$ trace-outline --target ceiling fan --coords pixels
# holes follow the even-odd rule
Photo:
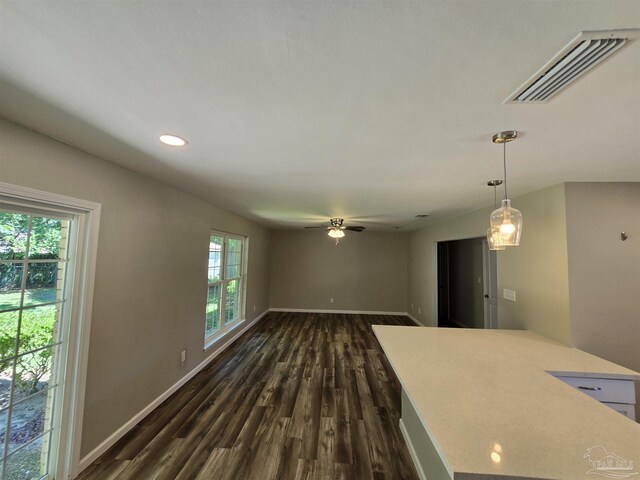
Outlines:
[[[317,226],[305,227],[305,229],[324,229],[328,230],[328,235],[331,237],[336,239],[336,244],[338,244],[340,238],[344,237],[345,235],[344,231],[347,230],[357,232],[362,232],[366,228],[362,226],[343,226],[344,219],[340,218],[330,218],[330,226]]]

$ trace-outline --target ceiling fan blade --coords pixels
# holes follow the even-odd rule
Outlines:
[[[330,227],[320,226],[306,226],[305,229],[325,229]]]
[[[346,230],[357,232],[362,232],[366,228],[362,226],[348,226],[343,228]]]

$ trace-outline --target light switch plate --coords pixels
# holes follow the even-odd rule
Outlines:
[[[517,291],[505,288],[503,290],[503,298],[511,301],[516,302],[516,292]]]

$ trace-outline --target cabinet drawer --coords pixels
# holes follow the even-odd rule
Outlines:
[[[631,404],[613,403],[603,402],[603,404],[609,407],[631,419],[635,421],[635,406]]]
[[[558,379],[572,386],[582,392],[601,402],[623,403],[628,404],[635,404],[635,391],[634,382],[631,380],[605,379],[595,378],[575,377],[557,376]]]

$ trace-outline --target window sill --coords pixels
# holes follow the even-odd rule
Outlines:
[[[211,335],[205,339],[204,347],[204,351],[206,351],[218,343],[222,339],[232,332],[238,327],[245,323],[246,319],[239,319],[227,325],[215,333]]]

